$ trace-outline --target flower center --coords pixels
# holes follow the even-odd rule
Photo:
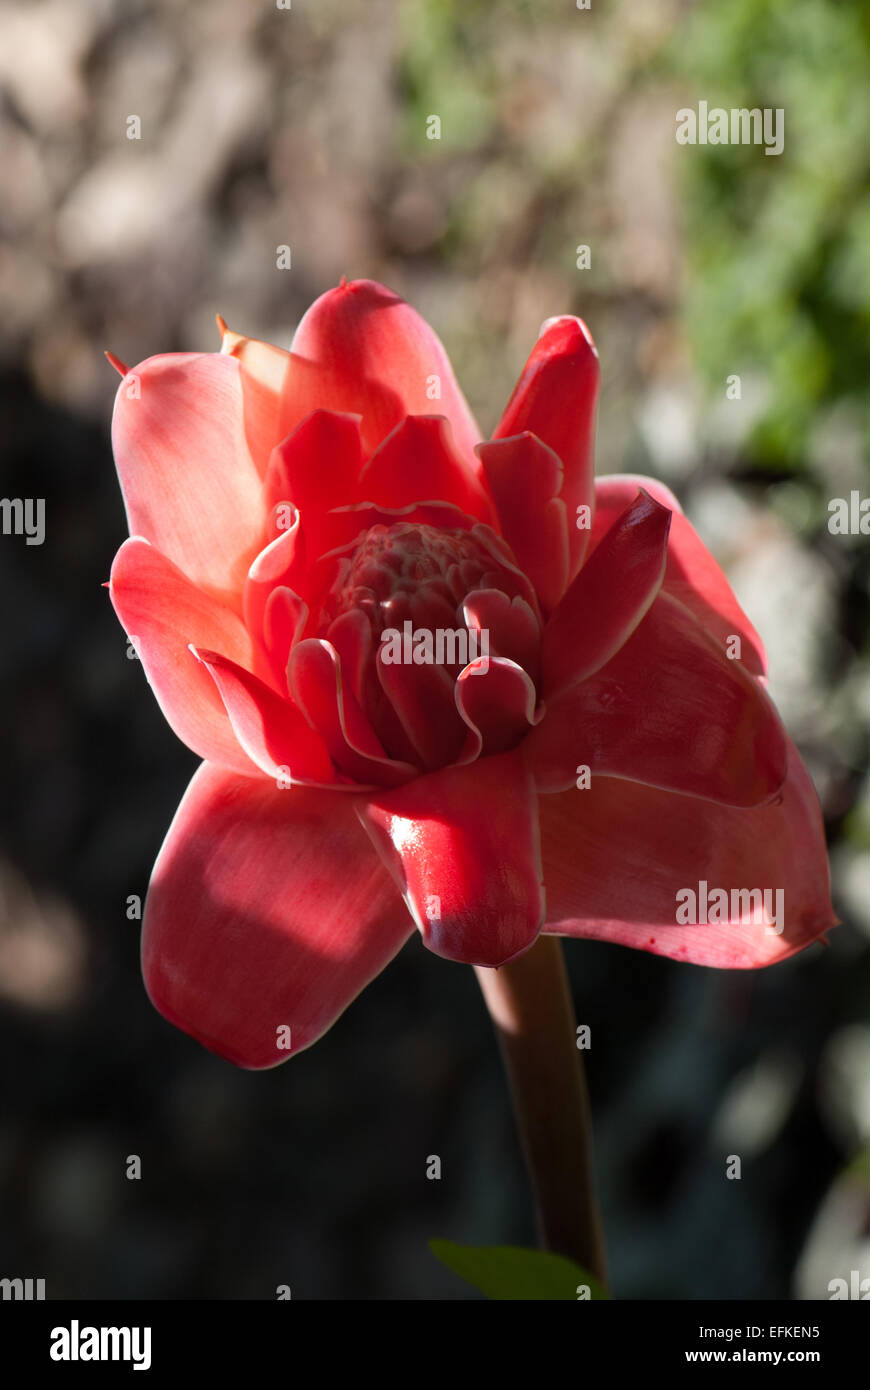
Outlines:
[[[352,609],[366,614],[376,640],[385,628],[395,627],[410,616],[418,627],[425,627],[429,618],[434,628],[456,620],[459,607],[472,589],[495,588],[512,595],[523,591],[515,571],[500,564],[497,554],[471,532],[459,529],[445,530],[422,523],[403,522],[390,525],[378,524],[370,528],[340,565],[339,573],[323,601],[318,626],[318,635],[324,635],[334,620]]]

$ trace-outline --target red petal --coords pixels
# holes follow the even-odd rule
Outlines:
[[[640,487],[673,512],[670,531],[663,589],[684,604],[713,635],[723,643],[733,634],[741,637],[741,663],[755,675],[765,675],[767,666],[763,644],[756,630],[740,606],[723,571],[683,513],[679,503],[670,490],[655,480],[639,475],[612,475],[596,482],[596,510],[590,548],[596,548]]]
[[[236,664],[211,651],[194,649],[194,654],[208,669],[220,693],[239,744],[265,775],[277,781],[335,786],[338,780],[323,742],[288,698],[281,698],[255,677]]]
[[[576,527],[578,505],[594,507],[594,447],[596,410],[600,373],[598,355],[586,325],[579,319],[567,316],[548,320],[531,354],[493,437],[498,440],[530,431],[557,453],[564,467],[564,481],[561,493],[566,509],[571,562],[569,580],[580,566],[589,538],[589,530]]]
[[[276,689],[283,690],[286,686],[284,674],[289,646],[276,670],[266,629],[266,610],[274,593],[279,589],[296,591],[305,578],[305,547],[298,514],[294,510],[289,526],[259,553],[250,567],[243,592],[243,614],[246,626],[270,662],[270,673],[274,678]]]
[[[309,615],[308,607],[292,589],[283,586],[273,589],[266,603],[263,619],[263,636],[265,647],[280,677],[279,691],[283,695],[287,690],[287,665],[292,648],[302,637]]]
[[[316,374],[319,397],[308,407],[323,406],[331,410],[348,411],[361,414],[365,452],[372,453],[404,416],[440,412],[450,420],[457,449],[475,469],[473,450],[481,436],[453,374],[447,355],[435,333],[411,307],[388,289],[370,280],[348,282],[324,294],[310,307],[300,323],[292,344],[293,354],[305,359]]]
[[[469,589],[469,593],[482,589],[499,588],[511,598],[522,596],[540,624],[540,612],[536,593],[527,575],[516,563],[516,559],[507,543],[492,528],[482,523],[477,523],[470,529],[474,539],[493,557],[493,570],[482,574],[475,590]]]
[[[446,769],[420,778],[399,789],[374,797],[361,817],[402,892],[427,946],[441,956],[472,964],[499,966],[527,949],[537,937],[543,913],[535,795],[531,778],[518,752],[511,752],[464,767]]]
[[[364,460],[358,416],[317,410],[275,448],[270,460],[265,485],[265,498],[268,508],[288,499],[301,511],[308,558],[312,559],[337,543],[328,525],[327,514],[333,508],[355,503],[359,497],[358,482]]]
[[[382,645],[376,657],[378,678],[422,766],[427,769],[434,769],[452,761],[458,756],[464,742],[466,730],[454,703],[454,680],[444,666],[435,663],[418,665],[383,662],[384,650]]]
[[[473,590],[463,601],[462,609],[464,620],[469,629],[488,632],[491,653],[515,662],[527,672],[533,683],[537,683],[539,673],[541,634],[539,621],[527,602],[520,595],[512,599],[499,590]]]
[[[497,510],[502,533],[510,545],[519,565],[531,580],[543,607],[549,611],[557,604],[566,587],[569,569],[568,519],[564,502],[559,495],[564,484],[564,469],[558,455],[533,434],[525,433],[515,437],[489,441],[478,446],[478,452]]]
[[[823,825],[815,791],[795,748],[790,744],[789,773],[780,797],[763,807],[741,809],[706,803],[617,779],[593,778],[589,790],[574,790],[541,798],[540,813],[547,905],[547,933],[597,938],[698,964],[726,968],[753,968],[779,961],[808,945],[836,923],[832,910]],[[780,935],[740,913],[728,924],[677,925],[677,893],[690,888],[698,896],[702,879],[709,889],[724,888],[731,903],[731,889],[784,890],[784,929]]]
[[[594,673],[618,651],[646,615],[662,585],[671,512],[640,492],[610,529],[604,540],[578,573],[544,630],[542,646],[543,688],[547,696]]]
[[[503,752],[515,746],[540,717],[536,715],[536,697],[534,685],[526,672],[514,662],[499,657],[486,661],[479,659],[469,664],[460,675],[455,686],[456,705],[465,723],[476,737],[466,750],[474,749],[474,756],[482,755],[486,757]]]
[[[396,786],[416,776],[418,769],[411,765],[388,757],[348,685],[343,682],[338,656],[331,644],[320,639],[310,638],[298,643],[291,653],[288,669],[288,681],[294,699],[311,726],[319,733],[336,765],[348,776],[363,785]]]
[[[371,624],[365,613],[358,609],[348,609],[331,622],[326,634],[326,639],[338,653],[342,678],[352,692],[360,705],[364,707],[366,695],[366,681],[369,676],[373,645]]]
[[[492,508],[476,473],[454,448],[448,421],[442,416],[409,416],[400,422],[374,453],[360,475],[359,492],[362,498],[392,508],[433,500],[450,502],[468,515],[489,523],[493,521]]]
[[[713,639],[681,604],[661,592],[639,627],[611,661],[591,677],[550,701],[542,724],[530,734],[524,746],[534,766],[540,790],[557,791],[574,784],[577,766],[587,765],[594,774],[615,776],[732,805],[755,806],[777,793],[786,771],[785,733],[770,698],[739,662],[729,660]]]
[[[118,617],[133,642],[163,714],[178,737],[197,754],[246,775],[259,776],[259,771],[239,746],[222,701],[208,673],[188,649],[191,643],[218,649],[242,666],[249,666],[253,660],[250,639],[238,617],[195,586],[181,571],[145,540],[133,537],[122,545],[112,567],[109,592]]]
[[[269,783],[240,778],[205,763],[196,773],[181,803],[155,865],[145,908],[142,948],[143,971],[150,998],[167,1019],[228,1060],[248,1068],[270,1068],[314,1043],[399,950],[412,929],[398,894],[362,834],[349,797],[301,788],[279,791]],[[280,1047],[289,1026],[291,1050]]]
[[[262,499],[262,482],[245,441],[240,364],[221,354],[170,354],[147,359],[122,381],[116,399],[113,423],[113,447],[131,534],[145,537],[195,583],[239,609],[246,571],[261,545],[267,519]],[[131,377],[136,379],[138,394],[131,397]]]

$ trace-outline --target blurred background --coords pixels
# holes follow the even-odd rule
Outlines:
[[[215,310],[236,330],[287,344],[305,307],[343,274],[386,281],[435,325],[486,433],[493,427],[544,317],[572,311],[588,320],[602,355],[599,470],[649,472],[670,484],[721,561],[769,647],[773,692],[814,776],[828,825],[840,926],[823,946],[760,974],[706,971],[600,944],[567,945],[579,1020],[593,1028],[588,1064],[614,1289],[619,1298],[826,1298],[829,1279],[870,1270],[870,1019],[869,538],[828,533],[828,501],[870,491],[870,6],[862,0],[611,1],[580,12],[572,0],[294,0],[290,11],[264,0],[7,0],[0,11],[0,403],[3,495],[46,498],[46,544],[1,543],[3,780],[0,876],[0,1276],[45,1277],[49,1297],[272,1298],[279,1283],[310,1299],[475,1298],[431,1256],[427,1240],[533,1244],[531,1211],[497,1052],[472,973],[433,957],[414,941],[313,1050],[273,1073],[238,1072],[162,1021],[144,995],[128,895],[144,895],[153,858],[196,761],[166,727],[101,587],[126,529],[108,439],[116,377],[101,355],[107,346],[130,364],[161,350],[216,349]],[[785,109],[785,153],[767,158],[760,146],[677,146],[674,113],[699,102]],[[743,1156],[742,1181],[723,1178],[729,1153]],[[442,1181],[426,1180],[428,1154],[442,1157]],[[292,247],[292,271],[275,269],[280,244]],[[441,140],[426,139],[428,115],[441,116]],[[141,1180],[125,1177],[132,1154],[142,1157]],[[741,400],[725,396],[730,375],[741,376]]]

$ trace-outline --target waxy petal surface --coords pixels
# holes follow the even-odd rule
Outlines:
[[[327,520],[329,512],[338,505],[349,506],[358,501],[358,483],[364,460],[358,416],[318,410],[307,416],[295,431],[277,445],[272,454],[266,476],[265,499],[269,509],[285,500],[292,502],[301,513],[307,555],[311,561],[337,542]]]
[[[836,923],[830,900],[830,882],[822,819],[816,793],[794,745],[789,742],[789,771],[779,799],[751,810],[718,805],[616,779],[593,777],[590,788],[540,798],[541,834],[547,902],[547,933],[599,939],[706,966],[744,970],[774,963],[806,947]],[[769,889],[775,911],[777,889],[783,890],[783,931],[755,922],[737,898],[738,911],[732,921],[677,925],[678,893],[690,888],[700,903],[702,879],[709,892],[724,888],[731,906],[731,890]]]
[[[665,568],[669,526],[672,513],[641,492],[614,523],[595,552],[585,562],[547,624],[542,641],[543,691],[548,696],[595,673],[622,647],[646,615],[661,587]]]
[[[537,720],[535,687],[525,670],[510,659],[496,658],[474,660],[460,675],[455,686],[456,706],[465,723],[475,736],[466,751],[473,749],[485,757],[504,752],[516,745]]]
[[[156,548],[140,537],[129,538],[121,547],[113,563],[109,589],[114,609],[133,643],[164,716],[177,736],[198,755],[252,777],[260,772],[241,749],[212,678],[190,651],[191,643],[217,650],[243,667],[250,667],[253,657],[250,638],[238,617],[196,586]]]
[[[737,662],[731,661],[685,607],[661,592],[639,627],[612,660],[591,677],[547,702],[547,715],[524,744],[542,791],[564,790],[575,782],[576,767],[586,765],[595,774],[616,776],[733,805],[753,807],[777,793],[786,772],[786,738],[778,714],[762,686]]]
[[[594,512],[594,448],[600,369],[598,355],[587,326],[579,319],[565,315],[546,322],[492,438],[501,439],[531,431],[557,454],[565,470],[561,496],[565,505],[570,555],[569,580],[581,565],[589,538],[589,530],[576,525],[578,506],[587,506]]]
[[[370,455],[406,415],[444,414],[450,422],[457,449],[475,470],[474,447],[482,437],[457,383],[446,352],[433,330],[404,300],[375,281],[359,280],[345,283],[321,296],[306,312],[293,339],[292,352],[306,362],[315,377],[320,398],[310,406],[361,414],[365,450]]]
[[[261,476],[265,474],[272,449],[289,432],[291,419],[295,424],[296,417],[292,410],[294,373],[293,359],[290,353],[270,343],[235,333],[219,318],[219,329],[222,335],[221,353],[237,360],[241,368],[244,430],[249,450]]]
[[[167,1019],[231,1062],[247,1068],[270,1068],[314,1043],[397,952],[414,930],[401,899],[361,830],[349,796],[299,788],[278,791],[271,782],[241,778],[205,763],[191,781],[155,864],[144,912],[142,957],[145,980],[151,1000]]]
[[[449,768],[418,779],[394,791],[373,797],[360,815],[401,890],[426,945],[437,954],[466,963],[497,967],[529,948],[538,934],[543,914],[536,799],[532,780],[519,752],[511,752],[466,766]]]
[[[344,681],[338,654],[329,642],[310,637],[298,643],[291,653],[288,669],[288,683],[294,699],[313,729],[318,732],[338,768],[363,786],[370,785],[395,786],[410,780],[418,770],[413,765],[388,757],[348,684]]]
[[[398,424],[367,462],[359,479],[360,498],[390,507],[399,507],[432,500],[450,502],[466,514],[487,523],[493,520],[492,507],[478,476],[454,447],[449,423],[444,416],[408,416]]]
[[[564,481],[563,465],[557,454],[533,434],[527,432],[513,437],[492,440],[477,447],[489,488],[494,500],[502,533],[510,545],[519,565],[531,579],[543,609],[550,611],[555,607],[567,587],[570,562],[568,524],[574,525],[574,518],[567,518],[565,502],[560,495]]]
[[[596,510],[590,547],[596,549],[640,487],[672,512],[663,589],[689,608],[703,625],[723,644],[735,634],[741,638],[741,662],[753,675],[765,675],[767,670],[766,654],[760,636],[738,602],[725,573],[683,513],[681,506],[671,491],[656,480],[640,475],[611,475],[596,482]]]
[[[276,781],[333,786],[339,781],[322,740],[290,700],[279,696],[255,676],[219,654],[203,649],[194,649],[194,655],[206,666],[218,689],[239,744],[266,776]]]
[[[207,590],[238,611],[247,570],[263,542],[266,522],[260,475],[248,449],[244,427],[240,364],[231,357],[215,354],[169,354],[146,359],[121,381],[116,398],[112,430],[114,455],[125,502],[130,533],[144,537],[179,567],[196,586]]]

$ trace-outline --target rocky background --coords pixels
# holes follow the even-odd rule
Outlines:
[[[581,11],[569,0],[295,0],[287,11],[262,0],[7,0],[0,13],[0,401],[3,495],[46,498],[46,543],[0,540],[2,772],[0,891],[0,1276],[45,1277],[50,1297],[271,1298],[283,1282],[300,1298],[474,1298],[427,1250],[435,1235],[469,1243],[533,1243],[531,1216],[500,1065],[473,976],[412,944],[311,1052],[273,1073],[239,1073],[163,1023],[144,996],[127,896],[144,893],[154,855],[196,761],[166,728],[100,586],[126,530],[108,442],[115,377],[101,354],[107,346],[130,364],[160,350],[216,348],[215,310],[237,330],[287,344],[306,305],[343,275],[379,278],[410,299],[440,332],[484,429],[492,428],[543,318],[567,311],[585,316],[602,352],[599,469],[648,471],[676,487],[769,645],[773,691],[812,770],[828,822],[840,926],[825,947],[759,975],[705,971],[602,945],[567,946],[579,1017],[593,1028],[589,1064],[602,1195],[616,1295],[623,1298],[826,1298],[829,1279],[870,1268],[870,795],[868,767],[870,540],[828,533],[828,501],[870,488],[865,461],[870,423],[870,8],[827,0],[745,0],[738,5],[623,0]],[[699,102],[784,108],[785,152],[676,145],[674,112]],[[725,1180],[725,1154],[743,1156],[742,1181]],[[426,1181],[428,1154],[442,1156],[442,1181]],[[425,138],[430,113],[442,118],[441,141]],[[281,244],[292,247],[292,270],[275,268]],[[726,399],[726,377],[737,373],[743,397]],[[142,1179],[126,1179],[131,1154],[142,1157]]]

